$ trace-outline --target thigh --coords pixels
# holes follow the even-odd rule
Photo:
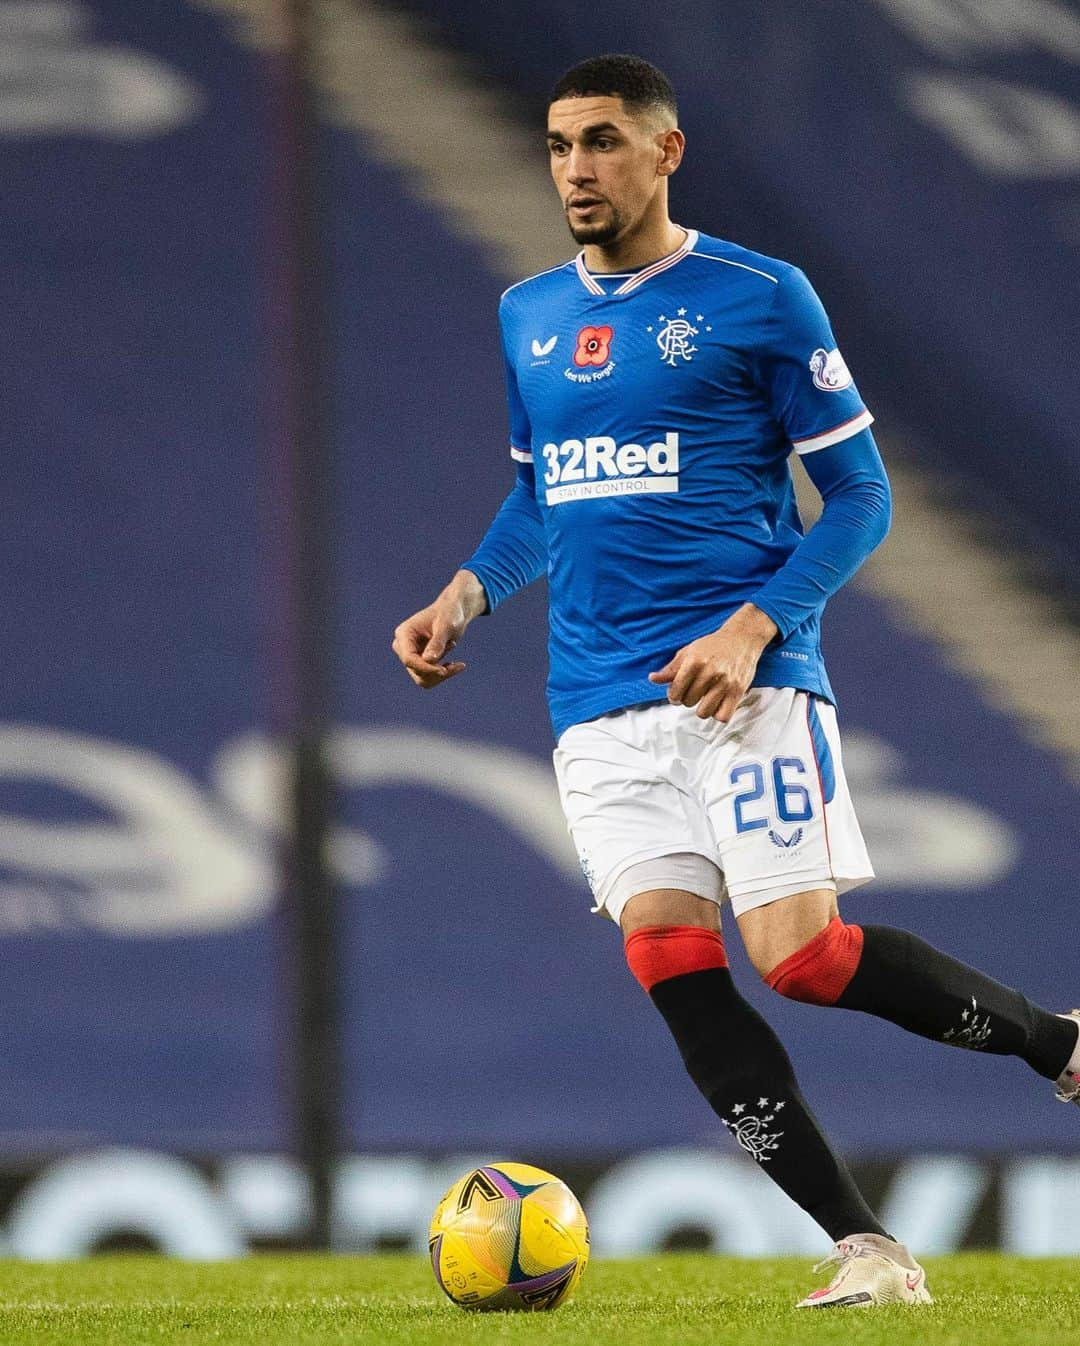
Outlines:
[[[844,778],[833,707],[811,694],[790,688],[758,688],[752,693],[703,769],[702,791],[734,915],[813,891],[842,892],[874,876]]]
[[[639,929],[656,926],[693,926],[719,932],[721,927],[719,902],[682,889],[665,888],[634,892],[623,904],[619,920],[624,935],[629,935]]]
[[[677,709],[663,703],[628,710],[571,727],[560,738],[554,756],[559,792],[568,827],[595,900],[594,911],[619,921],[624,903],[637,892],[687,888],[712,901],[720,901],[722,885],[707,817],[700,798],[681,786],[665,750],[667,712]]]

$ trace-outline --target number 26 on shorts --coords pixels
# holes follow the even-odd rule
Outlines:
[[[796,778],[810,774],[802,758],[784,756],[773,758],[768,767],[756,762],[743,763],[732,768],[729,779],[732,785],[748,784],[734,799],[734,812],[737,834],[768,827],[772,813],[767,811],[763,816],[747,816],[746,809],[764,800],[766,809],[773,805],[776,818],[783,823],[804,822],[814,817],[808,789]],[[766,770],[770,771],[771,797],[767,800]]]

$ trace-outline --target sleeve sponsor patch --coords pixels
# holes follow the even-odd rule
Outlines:
[[[808,365],[814,386],[825,392],[840,391],[849,387],[853,381],[852,376],[841,354],[837,348],[827,351],[820,347],[813,352]]]

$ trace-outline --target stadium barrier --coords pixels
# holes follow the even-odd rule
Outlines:
[[[152,1151],[109,1149],[67,1157],[44,1166],[17,1187],[0,1224],[0,1249],[5,1255],[34,1260],[75,1259],[105,1247],[150,1246],[170,1255],[193,1259],[233,1258],[259,1247],[287,1247],[302,1239],[309,1217],[309,1188],[297,1163],[282,1155],[236,1155],[209,1168]],[[750,1159],[709,1150],[676,1149],[644,1153],[609,1165],[551,1165],[570,1172],[589,1218],[593,1248],[598,1256],[635,1256],[674,1247],[703,1247],[737,1256],[812,1255],[821,1251],[823,1234],[805,1214],[791,1205]],[[927,1256],[986,1245],[1029,1257],[1080,1255],[1080,1160],[1053,1155],[999,1161],[941,1153],[920,1156],[869,1175],[875,1186],[886,1180],[881,1208],[883,1223]],[[345,1156],[338,1162],[334,1185],[334,1249],[355,1252],[396,1249],[426,1252],[429,1220],[438,1200],[456,1178],[486,1157],[464,1154],[430,1161],[413,1155]]]

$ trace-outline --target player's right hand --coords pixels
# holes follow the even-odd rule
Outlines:
[[[395,630],[392,648],[415,684],[428,690],[465,670],[464,662],[440,662],[445,655],[454,649],[466,623],[454,621],[452,613],[447,613],[437,601],[405,620]]]
[[[467,668],[463,662],[453,661],[441,662],[457,645],[470,621],[486,609],[486,596],[479,582],[471,572],[461,571],[435,601],[403,621],[396,629],[391,647],[416,685],[428,689],[438,686]]]

